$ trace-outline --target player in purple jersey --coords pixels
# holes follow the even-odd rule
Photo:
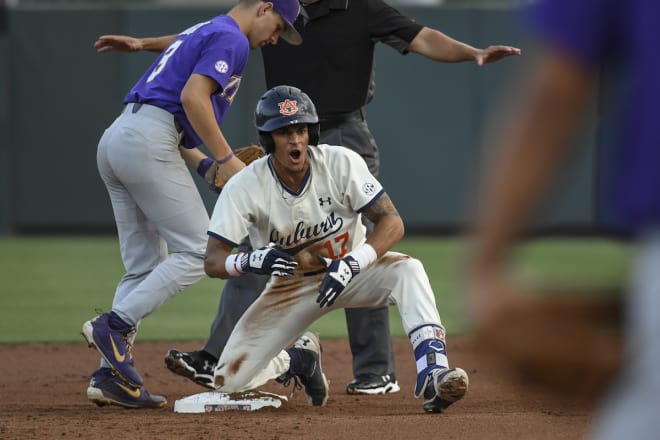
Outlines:
[[[512,280],[505,275],[506,255],[553,173],[557,171],[572,144],[568,141],[575,133],[597,82],[605,77],[616,83],[617,96],[600,96],[602,130],[608,130],[609,136],[601,136],[609,153],[603,171],[607,178],[605,191],[618,223],[635,234],[639,245],[627,296],[627,315],[624,321],[625,354],[623,368],[603,404],[590,433],[593,439],[640,439],[657,438],[660,427],[660,375],[656,372],[660,361],[660,271],[660,174],[657,170],[660,159],[660,133],[657,129],[657,108],[660,101],[660,59],[657,55],[657,44],[660,39],[660,3],[656,0],[631,0],[624,2],[613,0],[553,0],[539,3],[533,10],[532,20],[543,50],[526,82],[522,101],[511,115],[493,145],[496,149],[495,163],[484,180],[472,266],[472,287],[477,324],[492,322],[525,299],[510,293]]]
[[[127,407],[154,408],[166,405],[165,397],[150,394],[143,386],[143,379],[135,367],[131,349],[137,327],[141,320],[174,295],[204,276],[203,264],[209,215],[185,163],[200,163],[196,158],[204,155],[196,148],[203,143],[216,160],[204,161],[197,171],[202,175],[216,169],[225,180],[246,166],[234,156],[230,146],[219,128],[239,87],[250,49],[277,43],[280,36],[292,44],[300,44],[302,39],[292,25],[301,9],[297,0],[241,0],[228,13],[191,27],[177,36],[124,98],[125,109],[100,138],[97,156],[98,169],[110,196],[118,232],[122,259],[126,272],[116,289],[111,311],[84,323],[82,333],[90,346],[94,346],[102,356],[101,367],[93,373],[87,393],[90,400],[99,405],[113,404]]]

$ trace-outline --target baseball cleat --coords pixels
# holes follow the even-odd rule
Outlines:
[[[324,406],[328,398],[329,386],[326,377],[322,370],[321,356],[323,350],[318,335],[311,332],[305,332],[294,344],[294,348],[297,348],[309,351],[314,355],[314,362],[310,367],[307,374],[299,374],[298,376],[305,389],[309,404],[315,406]]]
[[[424,393],[424,400],[423,408],[425,412],[432,413],[440,413],[447,409],[451,404],[463,398],[467,392],[469,384],[469,379],[467,374],[462,368],[439,368],[433,370],[427,377],[426,387]]]
[[[355,379],[347,384],[346,390],[347,394],[360,394],[371,395],[393,393],[400,391],[400,389],[394,373],[381,376],[374,376],[362,379]]]
[[[126,382],[110,368],[103,367],[93,373],[87,391],[87,396],[90,401],[101,407],[107,405],[114,405],[126,408],[159,408],[163,407],[167,404],[167,400],[163,396],[155,395],[151,395],[144,387],[135,387]]]
[[[326,403],[329,392],[329,384],[322,370],[321,359],[321,355],[323,350],[317,333],[307,332],[295,341],[292,350],[301,350],[304,361],[298,361],[295,366],[293,358],[289,371],[277,379],[277,381],[287,387],[292,377],[294,380],[294,391],[303,385],[309,404],[313,406],[322,406]]]
[[[82,329],[81,333],[88,343],[89,347],[95,347],[101,355],[123,379],[134,387],[141,387],[143,383],[143,379],[135,368],[132,356],[130,352],[132,346],[128,339],[135,333],[135,328],[130,326],[117,330],[110,327],[109,318],[109,313],[104,313],[91,320],[84,323]]]
[[[202,350],[189,352],[184,352],[174,349],[170,349],[167,353],[164,360],[168,369],[176,374],[183,376],[204,387],[214,390],[214,370],[217,362],[218,361],[209,354]]]

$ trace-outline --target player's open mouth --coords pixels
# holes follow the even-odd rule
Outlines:
[[[301,151],[297,150],[294,150],[290,152],[289,157],[291,158],[292,162],[297,163],[300,161],[301,157]]]

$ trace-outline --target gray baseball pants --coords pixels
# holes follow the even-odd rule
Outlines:
[[[118,231],[121,257],[126,271],[116,289],[112,309],[125,321],[136,326],[142,318],[153,312],[168,299],[204,276],[203,259],[206,247],[209,216],[190,173],[180,154],[178,146],[181,138],[175,127],[173,115],[157,107],[144,105],[133,114],[133,104],[128,104],[122,113],[104,133],[99,143],[97,154],[98,169],[110,197]]]

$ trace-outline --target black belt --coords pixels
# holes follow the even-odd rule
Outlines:
[[[329,129],[336,128],[346,123],[353,122],[360,122],[365,121],[364,114],[361,108],[352,112],[328,115],[323,115],[319,116],[320,128],[321,130],[325,130]]]
[[[327,268],[321,268],[316,270],[308,272],[304,272],[303,275],[305,277],[317,275],[323,273],[327,272]]]
[[[129,105],[132,105],[131,113],[137,113],[143,105],[145,103],[137,103],[133,102],[135,103],[129,103]],[[176,130],[179,134],[183,132],[183,129],[181,125],[176,119],[174,116],[173,119],[174,125]]]

